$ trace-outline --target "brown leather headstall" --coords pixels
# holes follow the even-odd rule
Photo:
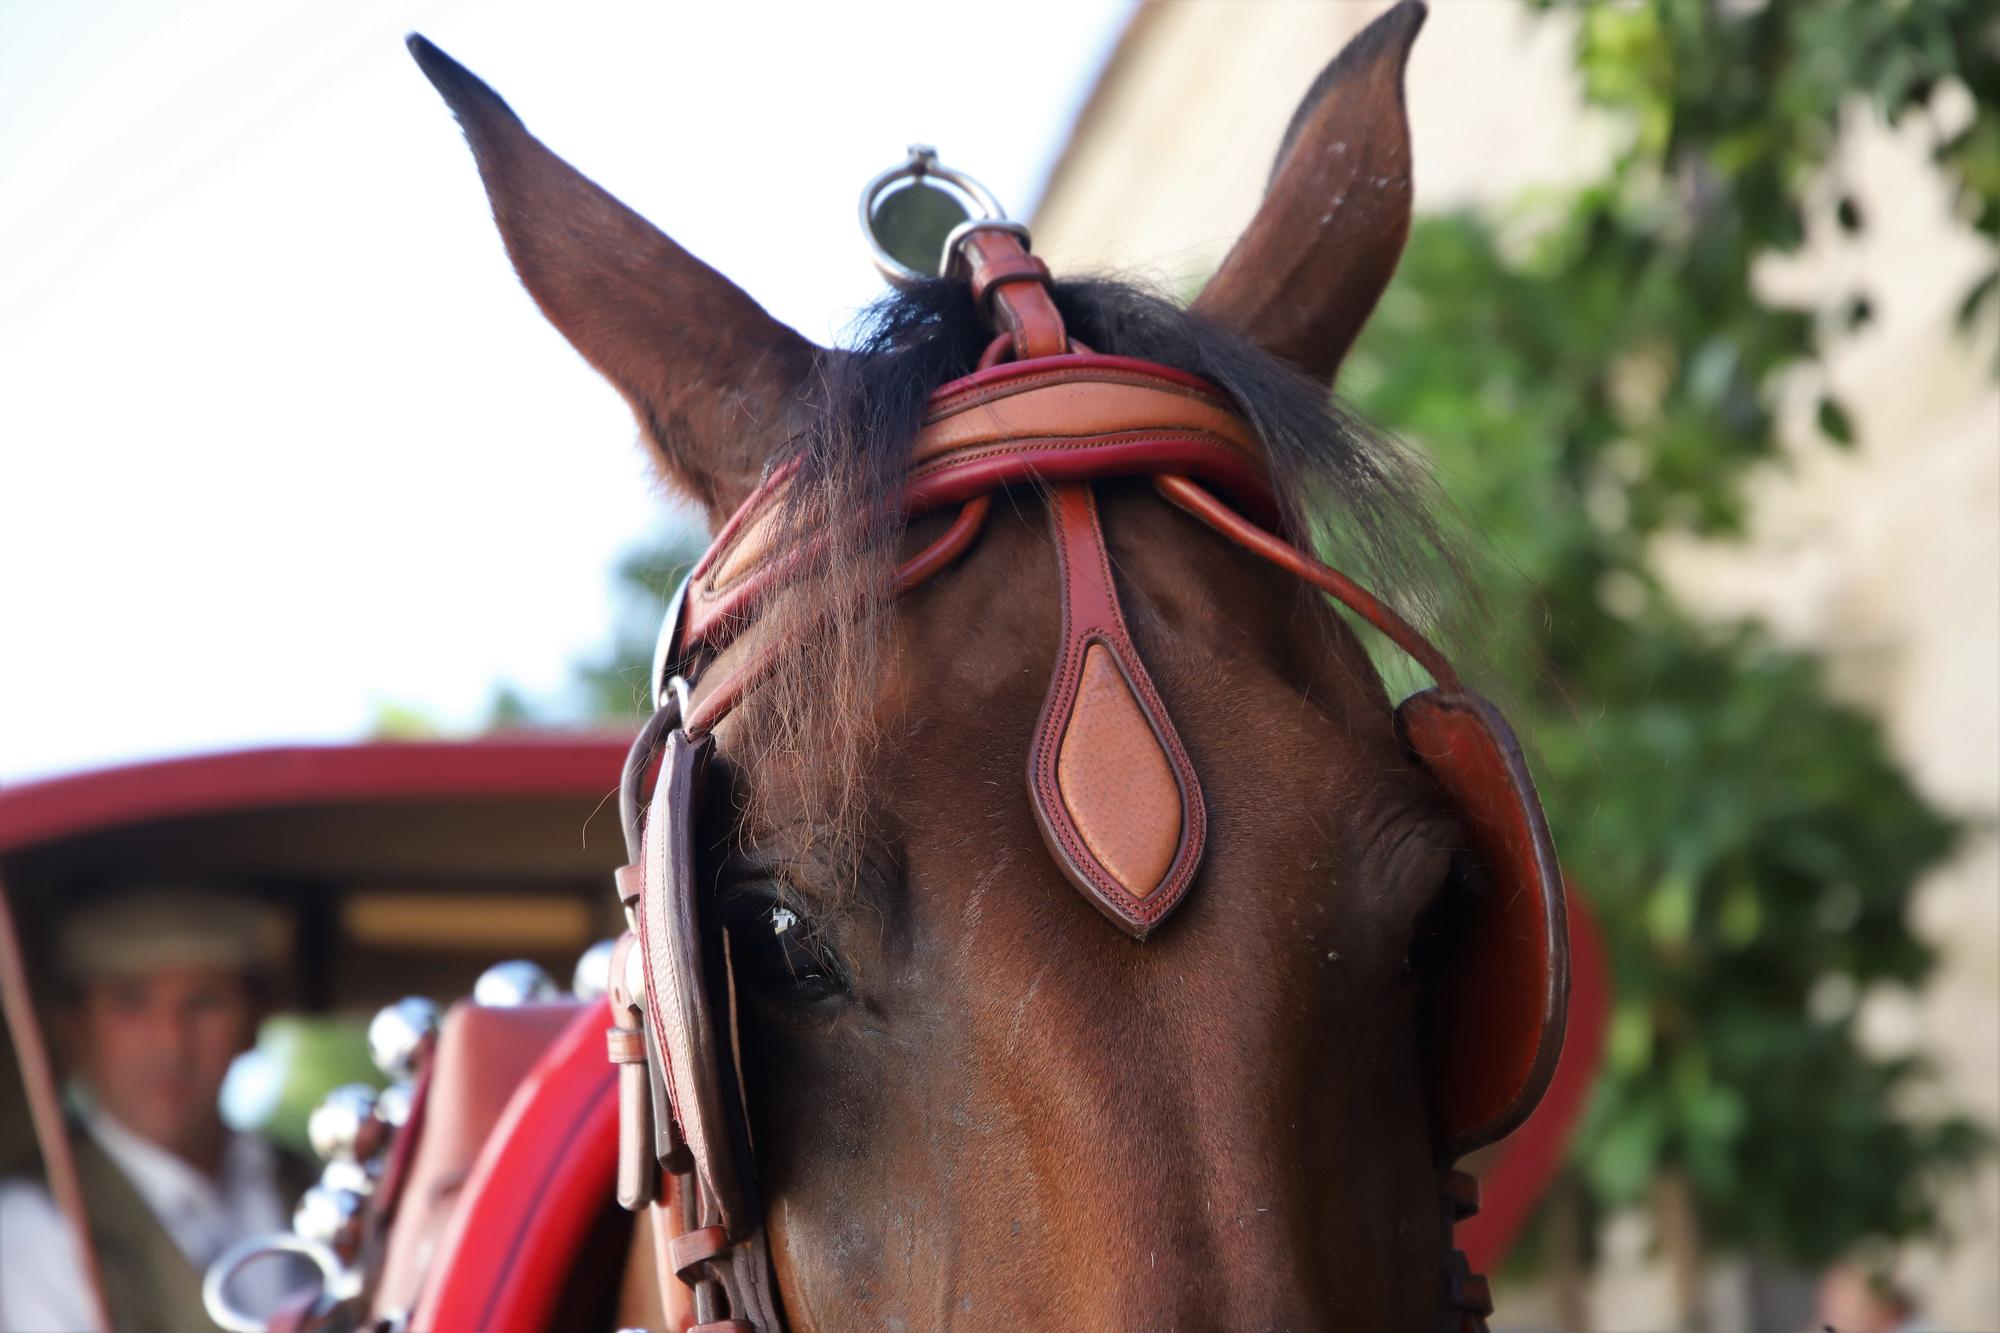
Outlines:
[[[1046,491],[1059,572],[1063,627],[1042,711],[1028,750],[1027,795],[1053,860],[1090,903],[1136,940],[1156,930],[1195,883],[1209,826],[1200,782],[1125,623],[1092,487],[1103,478],[1150,477],[1161,496],[1223,536],[1332,596],[1415,658],[1437,682],[1396,709],[1400,738],[1460,810],[1471,844],[1464,853],[1468,908],[1446,942],[1423,1012],[1430,1103],[1441,1168],[1517,1126],[1543,1093],[1561,1045],[1569,986],[1563,888],[1539,801],[1511,730],[1418,631],[1352,581],[1278,534],[1284,525],[1257,437],[1220,389],[1167,366],[1075,349],[1066,337],[1043,270],[1011,230],[973,230],[956,252],[965,277],[998,334],[979,370],[936,390],[914,445],[902,504],[906,518],[957,508],[947,531],[896,571],[893,594],[912,592],[975,543],[995,491],[1029,485]],[[735,1021],[726,932],[706,922],[695,872],[695,811],[712,730],[772,666],[769,652],[724,655],[803,559],[776,540],[791,468],[779,467],[737,510],[689,576],[668,612],[653,678],[660,707],[631,750],[621,801],[631,862],[618,876],[632,934],[614,967],[612,1058],[624,1065],[621,1203],[655,1207],[666,1267],[692,1287],[698,1330],[774,1330],[780,1326],[734,1058]],[[1475,1321],[1484,1288],[1461,1272],[1451,1288]],[[1462,1218],[1474,1204],[1452,1171],[1453,1215]],[[680,1182],[665,1201],[658,1186],[662,1169]]]

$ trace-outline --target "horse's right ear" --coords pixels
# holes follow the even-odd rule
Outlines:
[[[715,526],[755,487],[767,463],[799,432],[806,393],[828,353],[771,317],[749,296],[547,149],[489,86],[418,34],[407,38],[412,55],[459,120],[476,159],[505,246],[520,278],[549,320],[627,399],[677,487],[705,506]]]

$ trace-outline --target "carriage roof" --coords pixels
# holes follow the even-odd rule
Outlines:
[[[410,992],[447,1000],[468,993],[479,972],[502,957],[527,957],[564,981],[584,948],[619,928],[608,873],[624,860],[614,796],[627,742],[600,736],[570,735],[260,748],[119,765],[0,788],[0,908],[21,944],[20,971],[37,1002],[45,1005],[53,979],[42,969],[55,910],[76,892],[127,875],[194,877],[242,885],[290,908],[300,923],[293,958],[272,999],[286,1009],[360,1014]],[[16,1058],[0,1065],[0,1148],[8,1166],[24,1165],[31,1136]]]

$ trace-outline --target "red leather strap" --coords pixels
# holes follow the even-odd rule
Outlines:
[[[706,1226],[672,1237],[668,1241],[669,1260],[673,1271],[682,1280],[691,1284],[697,1279],[699,1267],[729,1249],[730,1241],[721,1226]]]
[[[899,595],[926,582],[964,553],[982,528],[991,504],[990,494],[980,494],[968,500],[949,529],[935,541],[899,567],[894,578],[894,593]]]
[[[1166,499],[1246,549],[1328,593],[1368,621],[1423,666],[1442,690],[1455,694],[1463,689],[1456,672],[1439,651],[1414,627],[1345,575],[1241,516],[1203,488],[1182,476],[1156,475],[1153,484]]]
[[[1282,522],[1254,434],[1218,391],[1189,376],[1126,358],[1071,353],[1021,367],[1009,363],[940,388],[915,445],[902,505],[911,519],[938,508],[969,505],[1005,487],[1030,482],[1069,482],[1172,471],[1217,489],[1255,522],[1274,527]],[[698,646],[723,647],[753,618],[762,599],[794,573],[811,551],[777,545],[777,518],[797,467],[781,466],[770,475],[726,523],[689,577],[673,652],[677,661]],[[920,554],[898,577],[899,590],[918,584],[957,557],[976,534],[984,510],[966,514],[935,550]]]
[[[1124,623],[1092,491],[1086,484],[1054,487],[1049,501],[1062,584],[1063,634],[1059,657],[1030,752],[1030,786],[1037,822],[1052,854],[1065,874],[1099,910],[1133,936],[1142,938],[1180,902],[1198,866],[1205,838],[1205,815],[1198,779]]]
[[[1063,322],[1048,292],[1049,272],[1044,264],[1026,251],[1018,237],[1010,231],[994,228],[971,231],[958,245],[957,256],[964,263],[975,299],[995,324],[1011,336],[1017,361],[1058,355],[1070,350]]]

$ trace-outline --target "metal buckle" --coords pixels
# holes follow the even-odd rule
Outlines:
[[[1004,231],[1017,237],[1024,251],[1032,251],[1032,240],[1028,227],[1021,223],[1003,218],[993,219],[971,219],[953,228],[946,238],[941,263],[941,275],[947,277],[960,276],[957,264],[961,244],[969,236],[981,231]]]
[[[655,709],[668,701],[671,682],[683,663],[677,654],[681,625],[689,588],[695,572],[692,567],[681,581],[666,608],[653,654],[649,683]]]

